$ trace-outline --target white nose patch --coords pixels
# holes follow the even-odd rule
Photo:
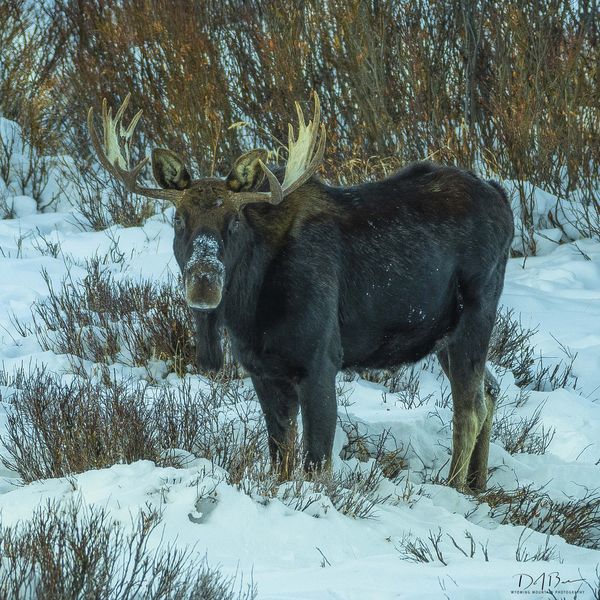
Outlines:
[[[209,285],[222,288],[224,284],[225,266],[218,257],[219,245],[216,239],[207,235],[200,235],[194,240],[192,253],[186,265],[185,271],[186,277],[186,286],[192,284],[191,278],[201,276]]]

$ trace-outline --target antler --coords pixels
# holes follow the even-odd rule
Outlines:
[[[283,199],[308,181],[316,171],[323,161],[326,139],[326,132],[324,124],[320,124],[320,102],[317,94],[313,91],[314,101],[313,119],[306,124],[302,110],[299,103],[295,103],[299,122],[298,135],[295,140],[293,128],[289,123],[288,142],[288,156],[283,183],[280,183],[271,170],[261,160],[259,163],[268,179],[271,192],[243,192],[238,195],[244,196],[244,203],[254,201],[266,201],[273,204],[279,204]]]
[[[147,156],[131,169],[129,162],[134,130],[140,119],[143,111],[139,110],[134,116],[126,129],[121,122],[121,120],[132,95],[128,93],[113,120],[112,113],[112,108],[108,108],[107,99],[103,99],[102,107],[103,145],[101,143],[94,124],[93,106],[89,109],[87,119],[88,128],[93,146],[100,162],[109,173],[122,182],[128,191],[154,198],[168,200],[176,204],[181,200],[182,192],[177,190],[150,188],[139,185],[137,180],[142,169],[148,161]]]

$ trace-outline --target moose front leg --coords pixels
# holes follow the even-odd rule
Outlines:
[[[202,371],[212,371],[217,372],[222,369],[223,365],[222,332],[222,327],[220,315],[220,311],[208,311],[192,310],[193,314],[195,326],[195,339],[197,368]]]
[[[298,395],[292,383],[265,377],[252,376],[253,385],[259,399],[267,427],[270,456],[273,468],[278,471],[280,480],[284,481],[289,479],[295,467],[297,424],[297,417],[299,408]]]
[[[305,454],[305,468],[308,472],[331,467],[332,451],[337,419],[337,406],[335,384],[337,368],[328,358],[324,357],[298,384],[299,396],[302,413],[304,450]]]

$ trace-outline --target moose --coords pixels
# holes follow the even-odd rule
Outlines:
[[[223,366],[222,329],[228,330],[234,356],[249,373],[265,417],[273,466],[281,470],[289,467],[297,417],[301,409],[305,468],[310,471],[330,465],[337,415],[335,376],[341,369],[394,368],[435,353],[450,383],[453,403],[453,441],[448,483],[461,491],[485,490],[491,426],[498,385],[485,365],[513,233],[513,218],[507,197],[499,183],[483,180],[468,170],[425,162],[412,163],[386,179],[349,187],[334,187],[314,176],[323,161],[326,138],[325,126],[320,123],[320,103],[315,93],[313,117],[307,124],[298,103],[298,134],[290,127],[286,168],[272,170],[266,165],[268,154],[264,149],[251,150],[237,159],[224,179],[212,177],[194,179],[180,157],[168,149],[154,149],[151,156],[152,171],[159,188],[148,188],[137,182],[148,158],[131,167],[129,156],[133,133],[142,113],[138,111],[127,128],[121,123],[129,95],[114,116],[104,100],[102,114],[103,144],[96,129],[92,107],[87,115],[91,141],[102,166],[131,192],[172,202],[175,206],[173,251],[181,270],[186,299],[194,314],[198,364],[202,369],[218,371]]]

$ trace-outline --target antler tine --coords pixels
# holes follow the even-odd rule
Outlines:
[[[316,171],[323,160],[326,141],[326,132],[324,124],[320,124],[320,102],[317,94],[313,91],[314,101],[313,119],[307,125],[300,105],[296,103],[299,124],[297,137],[295,140],[292,125],[289,125],[288,140],[288,160],[286,166],[283,184],[280,184],[276,177],[269,168],[260,161],[260,166],[267,177],[271,192],[269,202],[276,204],[280,203],[284,197],[290,194],[304,184]]]
[[[288,160],[286,166],[284,181],[282,185],[284,191],[306,173],[308,167],[311,166],[313,154],[319,133],[320,109],[320,103],[317,94],[313,92],[314,102],[314,110],[312,119],[306,126],[303,113],[299,103],[296,103],[299,124],[298,129],[297,139],[294,140],[292,128],[290,124],[290,133],[288,141]],[[313,174],[311,173],[304,179],[303,183]],[[294,189],[300,186],[296,185]]]
[[[94,122],[94,115],[93,106],[89,109],[87,119],[88,128],[93,147],[102,166],[114,177],[120,180],[128,191],[153,198],[168,200],[176,204],[181,200],[182,192],[178,190],[169,190],[150,188],[138,185],[137,180],[143,168],[148,162],[148,157],[143,158],[136,166],[130,168],[130,151],[133,141],[133,134],[142,114],[142,109],[136,113],[127,127],[123,127],[122,120],[126,108],[129,103],[131,95],[128,93],[113,119],[111,110],[105,97],[102,103],[102,120],[104,145],[101,143]],[[123,141],[123,150],[119,141],[120,137]]]

